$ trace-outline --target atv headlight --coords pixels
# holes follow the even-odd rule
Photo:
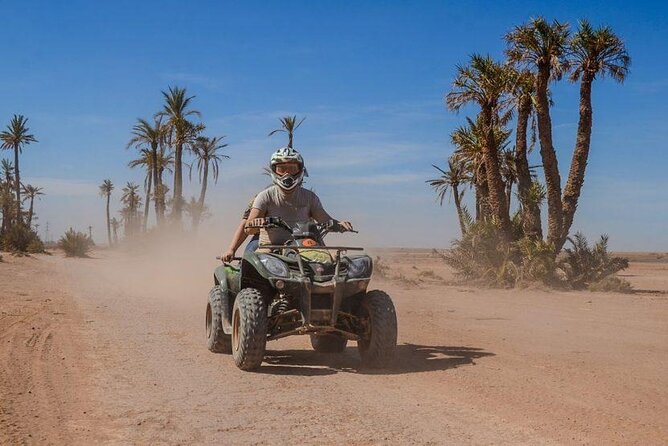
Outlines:
[[[271,274],[282,277],[289,277],[289,269],[287,265],[282,261],[273,256],[265,254],[257,254],[260,261],[267,270]]]
[[[348,278],[359,278],[366,277],[370,276],[371,270],[371,260],[367,257],[359,257],[351,260],[348,264]]]

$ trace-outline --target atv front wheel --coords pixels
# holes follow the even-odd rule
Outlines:
[[[243,370],[251,370],[259,368],[262,362],[265,352],[267,332],[267,308],[262,294],[259,290],[252,288],[245,288],[239,292],[234,303],[232,319],[232,352],[236,366]]]
[[[347,339],[341,336],[333,334],[326,334],[318,335],[312,334],[310,337],[312,347],[316,352],[323,353],[340,353],[344,351],[347,344]]]
[[[218,287],[214,287],[210,292],[206,310],[206,324],[207,346],[210,351],[217,353],[232,354],[231,343],[231,336],[224,333],[222,325],[222,294]]]
[[[392,300],[384,291],[374,290],[365,294],[361,301],[358,316],[367,320],[368,329],[358,342],[358,347],[363,364],[376,368],[385,366],[394,357],[397,339],[397,322],[395,309]]]

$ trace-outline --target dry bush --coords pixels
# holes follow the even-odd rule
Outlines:
[[[58,244],[59,248],[63,249],[68,257],[87,257],[87,254],[93,246],[93,242],[88,235],[82,232],[74,231],[71,227],[60,239]]]

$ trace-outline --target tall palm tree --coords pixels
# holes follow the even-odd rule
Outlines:
[[[2,159],[0,166],[2,173],[1,195],[3,220],[2,225],[2,235],[10,228],[15,208],[12,195],[13,177],[13,165],[8,159]]]
[[[25,195],[23,201],[30,200],[29,210],[28,215],[27,223],[27,227],[30,228],[31,226],[34,213],[34,199],[39,196],[44,196],[43,188],[34,186],[29,184],[23,185],[23,191]]]
[[[157,160],[153,157],[158,155],[156,150],[155,154],[151,149],[140,149],[140,155],[137,159],[131,160],[128,164],[129,168],[143,167],[146,171],[144,182],[144,188],[146,196],[144,206],[144,215],[142,227],[144,232],[147,230],[149,211],[150,201],[151,198],[154,174],[157,170]],[[156,221],[157,219],[157,212],[156,214]]]
[[[500,224],[503,235],[509,240],[511,236],[510,218],[507,209],[504,183],[500,172],[499,149],[496,139],[495,128],[500,124],[498,116],[508,105],[508,94],[512,80],[511,72],[503,64],[493,61],[491,57],[475,54],[470,57],[469,66],[458,66],[452,90],[446,97],[447,106],[453,111],[457,111],[466,104],[475,103],[480,107],[480,112],[485,138],[483,148],[483,155],[489,191],[489,203],[493,216],[497,218]]]
[[[195,154],[200,181],[202,185],[198,202],[200,206],[203,206],[207,189],[208,176],[209,166],[211,166],[214,180],[217,184],[219,173],[219,164],[224,159],[229,159],[229,156],[218,153],[218,151],[228,146],[228,144],[222,142],[223,136],[219,137],[210,137],[212,138],[202,137],[198,138],[192,149],[193,153]]]
[[[276,129],[270,132],[267,136],[271,136],[277,133],[287,133],[288,137],[288,147],[293,149],[293,141],[294,131],[305,121],[306,117],[303,118],[297,122],[297,116],[295,115],[293,116],[285,116],[279,119],[281,124],[281,128]]]
[[[441,175],[434,179],[426,181],[435,191],[441,205],[450,188],[452,192],[459,221],[462,236],[466,234],[467,229],[461,203],[461,199],[465,191],[460,193],[458,189],[460,185],[470,181],[471,177],[466,170],[465,163],[451,156],[448,160],[448,171],[444,170],[435,165],[431,165],[439,171]]]
[[[99,187],[100,195],[106,198],[106,222],[108,237],[108,243],[111,248],[112,245],[111,231],[110,210],[110,197],[113,190],[114,186],[110,179],[105,179]]]
[[[22,223],[21,210],[21,196],[20,198],[21,189],[19,163],[19,155],[22,151],[23,147],[29,144],[37,141],[34,135],[30,134],[27,125],[27,119],[22,115],[14,115],[6,130],[0,133],[0,140],[2,140],[1,149],[14,150],[14,175],[16,199],[16,219],[17,223]]]
[[[563,221],[561,238],[557,246],[557,251],[562,248],[568,236],[574,217],[584,179],[591,141],[592,115],[591,90],[593,81],[598,77],[603,78],[607,75],[617,82],[622,83],[628,74],[631,61],[623,41],[608,27],[593,28],[587,21],[580,21],[578,30],[573,37],[570,44],[570,62],[573,70],[570,76],[571,81],[581,80],[580,89],[580,104],[576,143],[568,177],[563,196]]]
[[[190,109],[191,102],[195,96],[187,96],[185,88],[173,87],[170,86],[167,92],[162,91],[165,102],[161,111],[156,114],[156,118],[165,118],[169,129],[169,134],[170,142],[174,148],[174,178],[172,214],[176,222],[180,224],[182,216],[183,198],[183,191],[182,187],[183,183],[183,150],[197,135],[203,129],[203,125],[199,124],[195,124],[187,119],[193,116],[200,117],[201,113],[199,111]]]
[[[157,161],[160,156],[160,152],[164,153],[168,127],[162,123],[160,119],[155,119],[153,125],[144,119],[138,118],[137,122],[132,130],[132,138],[128,143],[127,147],[133,146],[140,150],[147,149],[151,151],[150,159],[156,161],[151,164],[151,169],[149,174],[152,178],[151,181],[156,192],[162,189],[162,181],[159,168],[159,164]],[[159,194],[154,193],[154,202],[157,225],[162,225],[164,218],[164,198],[162,201]],[[150,203],[147,195],[146,207]]]
[[[526,200],[533,182],[528,160],[528,154],[532,148],[535,140],[535,126],[532,124],[531,145],[527,141],[529,126],[529,121],[535,111],[534,107],[535,101],[535,74],[528,70],[522,70],[515,73],[516,78],[512,91],[517,117],[516,137],[514,159],[518,189],[518,196],[521,203],[522,223],[525,234],[536,239],[542,239],[542,232],[540,208],[535,200]]]
[[[507,43],[506,53],[510,62],[536,72],[535,79],[536,100],[535,105],[538,123],[539,140],[547,191],[548,211],[548,242],[556,246],[561,236],[563,218],[561,198],[561,183],[556,154],[553,144],[549,97],[549,83],[553,80],[559,80],[567,66],[565,62],[569,33],[568,24],[563,24],[555,20],[550,24],[542,16],[530,20],[527,24],[518,26],[504,37]]]

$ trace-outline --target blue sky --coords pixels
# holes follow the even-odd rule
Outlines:
[[[304,154],[311,176],[308,181],[333,216],[350,219],[362,230],[358,241],[377,246],[446,247],[458,231],[452,203],[439,207],[424,181],[435,175],[431,163],[443,164],[452,151],[448,135],[473,109],[454,115],[442,105],[458,63],[464,63],[473,51],[502,57],[503,33],[539,14],[575,24],[580,17],[611,26],[625,40],[633,60],[629,79],[623,86],[606,79],[593,85],[594,129],[588,174],[574,227],[593,237],[607,231],[613,248],[627,250],[668,250],[667,143],[668,62],[665,58],[668,41],[668,6],[659,2],[391,2],[66,2],[3,2],[3,68],[0,72],[0,124],[3,128],[14,113],[25,114],[39,142],[25,149],[21,165],[26,182],[45,187],[46,196],[36,204],[42,233],[48,220],[53,238],[69,226],[82,228],[93,225],[96,238],[104,240],[103,200],[97,196],[97,184],[110,177],[119,188],[127,181],[142,182],[142,173],[125,168],[133,153],[124,149],[136,117],[149,118],[161,105],[161,91],[172,85],[188,87],[210,135],[226,135],[230,159],[222,164],[220,181],[210,189],[211,226],[220,229],[221,245],[226,244],[245,202],[268,181],[260,172],[272,150],[285,143],[283,136],[267,137],[283,114],[308,116],[296,135],[295,144]],[[554,86],[554,129],[562,176],[566,177],[576,133],[578,87],[565,81]],[[199,186],[195,181],[187,190],[194,195]]]

